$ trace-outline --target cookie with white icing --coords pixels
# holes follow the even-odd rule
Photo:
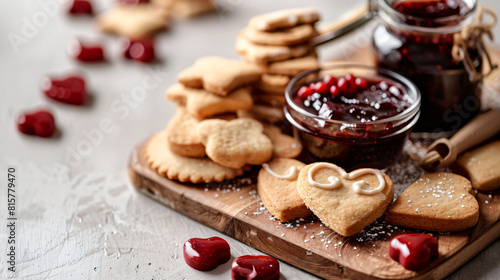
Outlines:
[[[276,218],[283,222],[287,222],[292,221],[298,218],[303,218],[313,214],[306,206],[297,191],[297,179],[299,174],[299,170],[307,165],[297,160],[281,158],[276,158],[263,166],[258,175],[257,188],[258,193],[267,210]]]
[[[298,193],[304,201],[306,205],[324,224],[332,229],[339,234],[345,236],[351,236],[362,231],[367,226],[381,216],[392,201],[394,196],[394,189],[392,180],[383,172],[373,169],[360,169],[347,173],[341,168],[336,165],[329,163],[313,163],[303,168],[299,175],[297,186]]]

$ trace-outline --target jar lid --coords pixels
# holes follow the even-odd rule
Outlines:
[[[433,19],[423,18],[411,15],[404,14],[393,8],[393,3],[401,0],[378,0],[378,12],[381,20],[390,25],[402,30],[419,33],[442,34],[449,34],[459,32],[466,26],[472,23],[476,17],[477,7],[477,0],[458,0],[467,6],[468,10],[464,14],[449,16]],[[432,20],[432,27],[419,24],[419,23],[428,22]]]

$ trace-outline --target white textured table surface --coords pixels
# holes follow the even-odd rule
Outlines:
[[[118,38],[99,34],[91,18],[71,18],[58,11],[61,0],[39,0],[35,1],[3,1],[0,22],[0,170],[2,180],[0,194],[0,278],[39,279],[230,279],[230,262],[210,272],[199,272],[188,267],[182,258],[182,244],[191,237],[224,236],[165,207],[136,192],[129,183],[126,171],[127,158],[133,147],[165,126],[173,113],[174,105],[165,101],[164,90],[175,81],[178,72],[202,55],[216,55],[237,58],[234,49],[234,41],[238,32],[253,15],[282,8],[308,5],[319,6],[326,22],[346,11],[357,1],[295,1],[230,0],[220,1],[225,8],[216,14],[189,21],[174,21],[170,30],[158,36],[157,51],[162,63],[147,66],[124,60],[118,52]],[[44,74],[64,74],[74,70],[86,76],[93,102],[90,106],[82,107],[65,106],[45,99],[37,85]],[[21,135],[15,128],[15,118],[20,111],[36,107],[49,107],[55,115],[60,132],[58,137],[46,139]],[[450,279],[500,279],[500,241],[497,241],[452,275]],[[15,166],[17,170],[16,273],[7,270],[7,197],[6,175],[8,166]],[[67,42],[75,36],[104,39],[108,63],[93,65],[80,65],[68,58],[65,53]],[[316,279],[311,275],[281,262],[282,279]],[[235,240],[225,237],[231,246],[233,258],[245,254],[259,254],[260,252]],[[157,85],[144,96],[134,95],[134,90],[142,86],[143,80],[152,78]],[[338,50],[328,44],[319,51],[326,57],[338,55]],[[101,122],[112,122],[112,131],[97,132]],[[500,3],[496,0],[481,2],[500,13]],[[105,10],[110,1],[94,1],[99,11]],[[17,35],[23,38],[14,45],[9,38]],[[494,33],[500,37],[500,29],[497,25]]]

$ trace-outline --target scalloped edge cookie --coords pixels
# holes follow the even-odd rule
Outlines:
[[[167,144],[167,132],[163,130],[152,137],[145,146],[145,156],[152,169],[156,170],[159,174],[173,180],[177,180],[181,182],[202,183],[220,182],[226,180],[235,178],[244,174],[243,169],[235,169],[222,166],[214,162],[207,158],[190,158],[177,155],[171,152]]]

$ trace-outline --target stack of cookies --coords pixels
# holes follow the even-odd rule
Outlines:
[[[311,39],[318,34],[314,25],[320,18],[315,8],[296,8],[298,9],[282,10],[254,17],[249,21],[249,25],[241,31],[236,40],[236,51],[244,60],[260,67],[263,72],[261,79],[257,82],[252,93],[255,103],[260,104],[255,109],[266,110],[272,110],[273,107],[281,109],[285,102],[284,91],[292,77],[303,71],[319,68],[319,64]]]
[[[219,57],[204,57],[197,60],[194,65],[181,72],[178,76],[178,83],[168,88],[166,92],[167,99],[178,104],[176,114],[164,130],[152,138],[146,149],[146,156],[151,166],[161,174],[171,179],[193,183],[221,181],[234,178],[243,174],[243,169],[246,164],[261,164],[269,160],[272,154],[272,144],[268,137],[264,135],[262,125],[257,121],[250,119],[235,119],[237,110],[251,110],[253,103],[249,84],[254,83],[260,79],[261,73],[261,68],[246,62],[231,60]],[[238,150],[233,155],[227,155],[232,152]]]
[[[148,142],[145,151],[148,162],[158,173],[170,179],[178,180],[182,182],[201,183],[219,182],[243,175],[249,165],[262,165],[274,157],[295,157],[300,154],[302,147],[293,137],[283,134],[277,127],[261,123],[253,118],[238,118],[236,112],[245,112],[253,108],[250,84],[254,84],[260,79],[262,72],[261,68],[248,62],[231,60],[219,57],[211,56],[198,59],[194,65],[181,72],[178,76],[178,83],[168,88],[166,92],[167,99],[178,104],[175,115],[164,130],[157,134]]]

